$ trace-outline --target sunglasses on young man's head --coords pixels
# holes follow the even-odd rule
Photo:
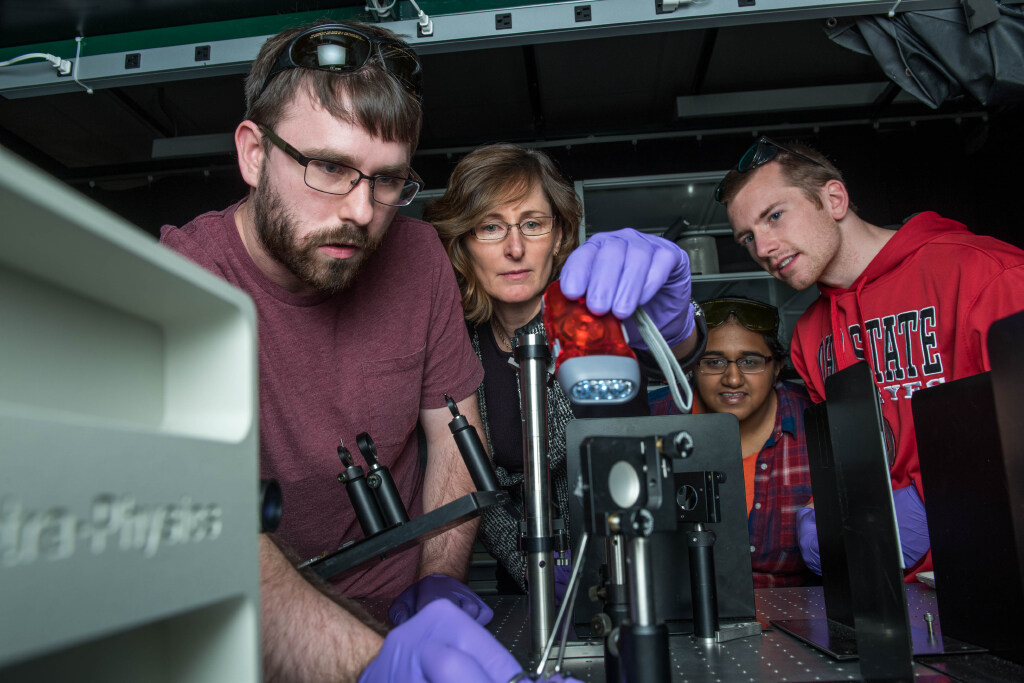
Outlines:
[[[779,318],[777,309],[773,306],[756,301],[738,298],[723,298],[701,303],[707,325],[709,329],[722,324],[728,320],[730,316],[735,316],[743,327],[755,332],[775,334],[778,330]]]
[[[774,159],[781,151],[817,165],[823,168],[827,168],[820,162],[763,136],[748,149],[737,163],[735,170],[739,173],[744,173],[756,169]],[[716,187],[714,197],[717,202],[722,203],[724,178]]]
[[[421,91],[421,66],[418,58],[408,46],[397,40],[372,36],[344,24],[328,24],[312,27],[296,36],[281,53],[265,79],[259,93],[266,89],[271,79],[279,73],[292,68],[304,68],[339,73],[353,72],[365,65],[376,51],[383,68],[419,99]]]

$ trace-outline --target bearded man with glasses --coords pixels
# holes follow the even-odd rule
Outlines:
[[[986,342],[990,323],[1024,309],[1024,251],[993,238],[970,233],[966,226],[928,211],[916,214],[895,231],[876,226],[858,216],[840,171],[820,153],[801,145],[784,145],[763,137],[749,149],[716,189],[715,198],[726,206],[734,237],[766,271],[799,291],[816,284],[821,295],[797,321],[791,345],[791,359],[815,402],[826,400],[825,378],[857,362],[866,361],[873,369],[885,419],[895,438],[895,456],[890,471],[907,581],[932,567],[911,401],[914,391],[990,370]],[[821,573],[813,508],[799,511],[800,547],[808,566]]]
[[[160,241],[248,293],[257,306],[259,337],[261,477],[279,480],[285,511],[275,538],[260,536],[263,672],[266,680],[362,680],[511,680],[522,667],[483,627],[493,612],[462,583],[477,525],[469,522],[372,566],[354,570],[335,583],[320,585],[296,571],[293,565],[363,536],[337,480],[339,436],[348,445],[364,430],[375,441],[380,463],[388,467],[412,519],[475,489],[449,430],[445,393],[453,397],[461,414],[480,430],[475,392],[483,374],[462,322],[459,291],[443,248],[430,224],[396,215],[397,207],[410,203],[422,185],[410,165],[421,127],[420,62],[408,45],[378,25],[320,23],[279,33],[264,43],[245,83],[247,114],[234,133],[241,176],[250,187],[248,196],[224,210],[203,214],[182,228],[164,226]],[[391,619],[401,625],[381,640],[386,629],[345,597],[396,597]],[[418,447],[417,423],[426,439],[427,465],[423,470]]]

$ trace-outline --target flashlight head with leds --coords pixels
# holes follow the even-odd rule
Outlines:
[[[555,280],[544,293],[543,318],[546,334],[555,361],[556,377],[572,403],[588,405],[613,405],[627,403],[639,394],[640,374],[635,354],[629,346],[620,320],[611,313],[599,316],[590,312],[585,305],[585,299],[570,300],[562,293],[559,283]]]

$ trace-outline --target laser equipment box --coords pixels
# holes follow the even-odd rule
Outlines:
[[[246,295],[162,246],[151,237],[25,162],[0,148],[0,680],[9,682],[68,680],[175,682],[259,681],[259,641],[257,356],[254,306]]]

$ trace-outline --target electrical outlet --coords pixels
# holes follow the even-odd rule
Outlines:
[[[201,45],[195,47],[195,62],[209,61],[211,58],[211,46],[207,45]]]
[[[579,5],[574,7],[575,22],[589,22],[592,18],[590,5]]]
[[[125,69],[136,69],[140,68],[141,64],[141,53],[130,53],[125,55]]]
[[[512,29],[512,17],[511,13],[503,13],[495,15],[495,20],[496,30]]]

